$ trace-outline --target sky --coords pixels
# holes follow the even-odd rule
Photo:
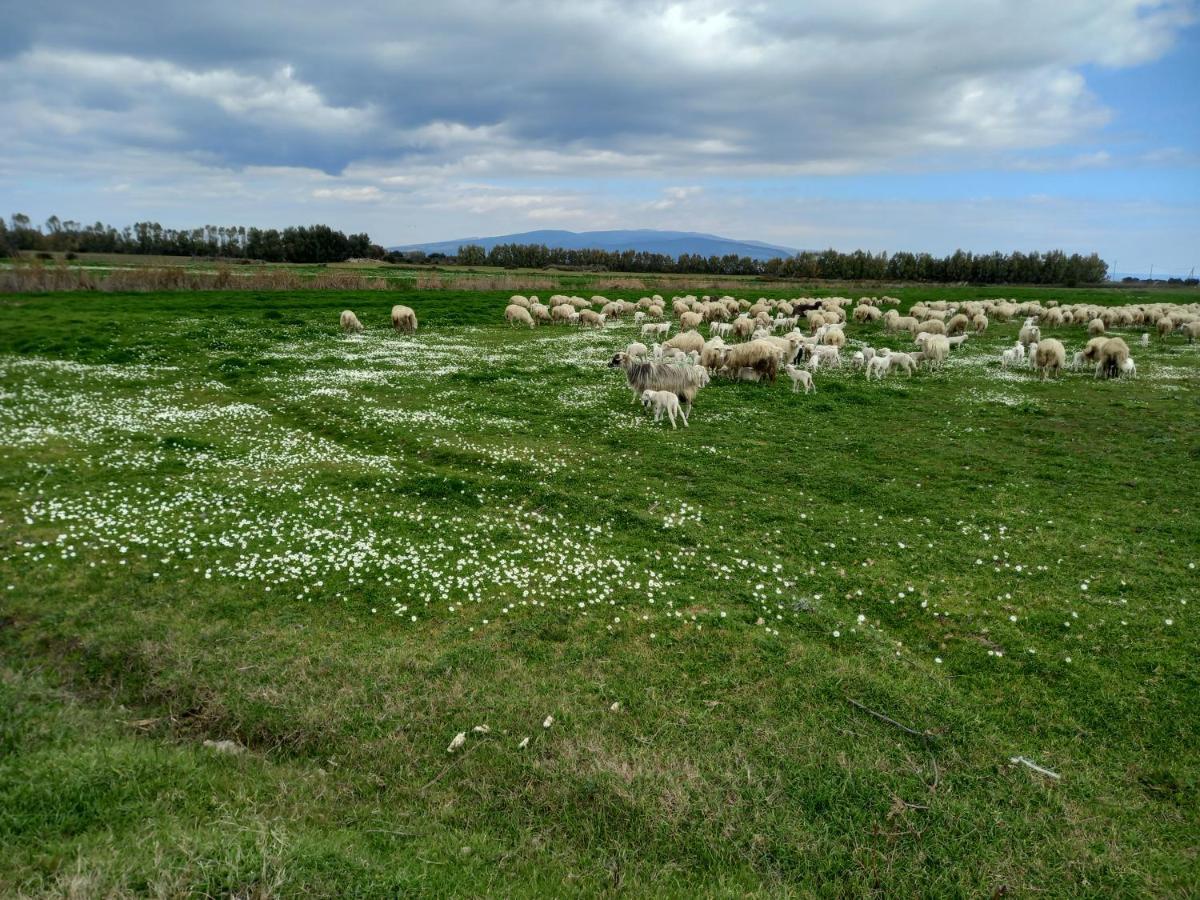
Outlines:
[[[321,222],[392,245],[543,229],[659,228],[702,231],[794,247],[934,252],[1051,249],[1099,253],[1121,272],[1185,273],[1200,265],[1200,0],[809,0],[805,3],[703,0],[442,0],[434,5],[375,2],[62,2],[0,2],[0,211],[122,225],[148,219],[173,228],[226,223],[274,227]]]

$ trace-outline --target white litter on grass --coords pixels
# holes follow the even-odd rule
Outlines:
[[[481,724],[474,727],[473,732],[481,734],[486,734],[490,733],[490,727],[485,724]]]
[[[548,715],[542,723],[542,727],[545,729],[549,729],[554,723],[554,719],[552,715]]]
[[[466,732],[459,732],[453,739],[447,748],[447,753],[453,753],[464,745],[466,741]]]
[[[237,755],[243,753],[245,748],[236,742],[231,740],[204,740],[203,746],[211,749],[218,753],[228,755]]]
[[[518,749],[525,749],[528,745],[531,739],[527,736],[525,736],[518,745]]]
[[[1014,764],[1020,764],[1040,774],[1055,780],[1061,780],[1061,775],[1043,767],[1023,756],[1014,756],[1009,760]]]
[[[610,712],[614,713],[619,712],[620,708],[620,701],[612,703],[610,707]]]

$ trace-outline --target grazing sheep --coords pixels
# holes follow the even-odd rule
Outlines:
[[[553,307],[551,311],[551,316],[554,321],[559,321],[569,323],[576,323],[579,319],[579,314],[570,304],[560,304]]]
[[[749,338],[752,334],[756,327],[754,320],[746,316],[738,316],[732,324],[733,333],[738,337],[743,338]]]
[[[839,348],[844,346],[846,342],[846,338],[844,333],[840,327],[835,326],[829,328],[824,334],[821,339],[823,344]]]
[[[679,316],[679,328],[682,330],[692,330],[697,328],[703,323],[704,317],[699,313],[690,311],[686,311]]]
[[[1090,337],[1093,337],[1105,334],[1106,330],[1104,321],[1100,318],[1093,318],[1088,324],[1088,333]]]
[[[365,329],[353,311],[349,310],[344,310],[340,316],[340,326],[345,333],[351,333],[355,334],[360,333]]]
[[[897,352],[892,352],[886,358],[888,361],[888,372],[894,369],[901,369],[910,377],[915,373],[917,366],[917,359],[912,354]]]
[[[989,323],[988,317],[981,312],[973,316],[972,321],[972,325],[976,334],[981,334],[985,333],[988,327]]]
[[[775,344],[764,340],[753,340],[746,343],[731,346],[726,353],[723,368],[735,372],[743,368],[751,368],[773,383],[776,377],[779,366],[779,350]]]
[[[944,335],[947,331],[946,323],[938,319],[928,319],[919,323],[918,331],[923,331],[932,334]]]
[[[682,351],[686,353],[691,352],[700,352],[705,347],[705,342],[702,336],[695,330],[682,331],[672,338],[664,343],[664,348],[674,348]]]
[[[591,327],[603,327],[606,317],[604,314],[599,314],[590,309],[581,309],[579,312],[579,319],[581,324]]]
[[[514,304],[522,307],[528,309],[532,302],[526,297],[522,295],[513,295],[509,300],[510,305]]]
[[[418,322],[415,312],[410,307],[403,305],[396,305],[392,307],[391,318],[393,328],[398,332],[407,333],[412,333],[418,331]]]
[[[545,305],[531,301],[531,305],[530,309],[532,316],[536,321],[543,322],[548,322],[552,321],[551,312],[550,308]]]
[[[513,303],[506,307],[504,315],[510,326],[518,325],[527,325],[531,329],[535,327],[535,322],[529,310],[521,305]]]
[[[1174,322],[1170,316],[1164,316],[1157,321],[1156,329],[1161,340],[1165,340],[1168,335],[1174,330],[1175,326]]]
[[[1118,336],[1107,340],[1100,348],[1095,371],[1095,378],[1115,378],[1119,376],[1126,360],[1130,358],[1129,348],[1124,340]]]
[[[1121,367],[1121,375],[1124,377],[1136,378],[1137,376],[1136,364],[1132,357],[1127,357]]]
[[[1060,374],[1065,365],[1066,359],[1065,349],[1061,342],[1055,339],[1049,338],[1037,342],[1036,359],[1036,367],[1041,372],[1043,382],[1051,376]]]
[[[815,385],[812,376],[809,372],[790,364],[785,367],[785,371],[791,380],[793,393],[799,392],[800,387],[803,386],[805,394],[815,391]]]
[[[652,318],[658,319],[662,319],[664,315],[664,309],[662,305],[651,305],[647,311],[647,315]]]
[[[653,409],[655,422],[661,421],[664,412],[668,415],[672,428],[676,428],[676,416],[681,417],[685,426],[688,427],[687,414],[681,407],[679,397],[671,391],[646,389],[641,396],[644,408]]]
[[[1024,324],[1020,330],[1018,339],[1022,345],[1027,346],[1037,342],[1040,338],[1040,329],[1037,325],[1029,324]]]
[[[664,322],[662,323],[649,323],[642,326],[641,335],[666,335],[669,331],[671,326],[670,323]]]
[[[971,322],[965,314],[959,313],[953,316],[947,324],[947,334],[950,336],[964,334]]]
[[[1194,343],[1200,339],[1200,320],[1197,320],[1185,323],[1181,327],[1187,338],[1189,344]]]

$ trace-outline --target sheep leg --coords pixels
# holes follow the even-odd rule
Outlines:
[[[687,415],[681,407],[680,411],[680,415],[683,421],[684,427],[689,427],[688,422]]]

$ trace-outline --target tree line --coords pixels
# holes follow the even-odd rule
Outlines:
[[[677,257],[649,252],[551,248],[544,245],[501,244],[488,251],[477,245],[460,246],[457,260],[460,264],[531,268],[557,267],[644,273],[674,273],[716,275],[751,275],[795,279],[872,280],[955,283],[959,282],[1066,285],[1104,282],[1109,265],[1097,255],[1066,254],[1062,251],[976,254],[961,250],[941,258],[927,253],[872,253],[860,250],[846,253],[830,249],[822,251],[805,251],[792,256],[760,260],[732,254],[718,257],[686,254]]]
[[[711,275],[750,275],[785,279],[870,280],[902,282],[1073,285],[1103,282],[1109,265],[1097,255],[1066,254],[1062,251],[976,254],[961,250],[941,258],[924,252],[806,251],[791,256],[758,261],[747,256],[670,255],[630,250],[568,249],[536,244],[500,244],[488,251],[478,245],[461,245],[456,256],[411,252],[388,252],[365,233],[347,235],[326,225],[289,227],[281,230],[239,226],[205,226],[193,229],[170,229],[153,222],[140,222],[122,229],[100,223],[86,225],[52,216],[40,227],[23,214],[13,214],[7,224],[0,218],[0,255],[11,255],[13,251],[104,253],[220,257],[296,263],[338,262],[353,258],[383,259],[394,262],[437,263],[518,268]]]
[[[6,250],[81,253],[103,253],[217,257],[251,259],[273,262],[314,263],[338,262],[353,258],[385,258],[385,248],[372,243],[367,233],[347,235],[326,225],[288,227],[281,230],[239,226],[207,226],[191,229],[171,229],[154,222],[139,222],[121,229],[99,222],[88,225],[51,216],[43,226],[34,226],[27,215],[12,214],[7,224],[0,218],[0,255]]]

